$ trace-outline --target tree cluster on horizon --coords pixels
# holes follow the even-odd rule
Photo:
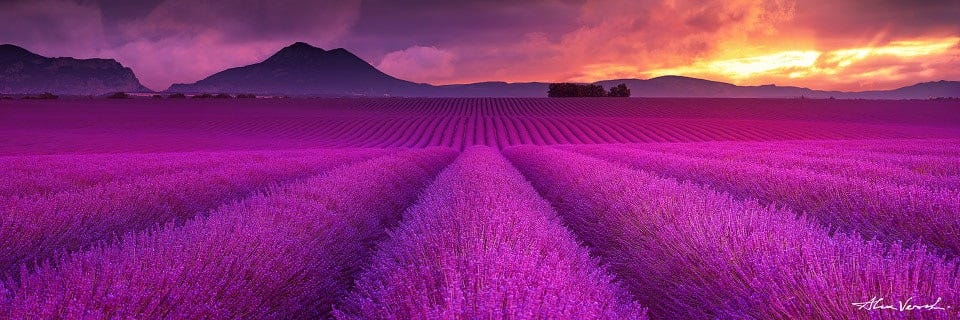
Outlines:
[[[548,97],[630,97],[631,95],[630,89],[624,84],[620,84],[610,88],[609,92],[604,89],[602,85],[590,84],[564,83],[553,83],[549,85],[548,93]]]

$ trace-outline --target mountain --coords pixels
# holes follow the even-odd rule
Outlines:
[[[50,58],[39,55],[17,46],[8,44],[0,45],[0,93],[13,94],[33,94],[47,92],[68,95],[99,95],[114,92],[152,92],[141,84],[134,74],[132,70],[111,59],[77,59],[66,57]]]
[[[770,85],[752,86],[739,86],[727,83],[680,76],[662,76],[646,80],[632,79],[611,80],[596,82],[606,87],[614,86],[620,83],[624,83],[631,89],[633,96],[646,97],[712,97],[735,98],[790,98],[794,97],[823,98],[835,97],[839,98],[847,93],[836,91],[822,91],[799,87]]]
[[[736,91],[738,87],[731,84],[707,80],[677,76],[665,76],[647,80],[635,79],[622,79],[601,81],[596,83],[606,88],[612,87],[622,83],[627,85],[631,90],[633,96],[652,97],[704,96],[714,97],[721,96],[727,96]]]
[[[960,81],[942,81],[920,83],[915,85],[909,86],[887,91],[869,91],[854,93],[852,94],[861,98],[870,99],[903,99],[903,97],[918,98],[955,97],[960,97]]]
[[[324,50],[302,42],[298,42],[282,49],[267,59],[259,63],[225,70],[192,84],[173,84],[166,92],[198,93],[213,92],[296,95],[365,95],[369,96],[396,95],[412,96],[429,95],[434,87],[398,79],[384,73],[345,49]]]
[[[727,83],[680,76],[663,76],[650,79],[623,79],[599,81],[594,83],[609,88],[622,83],[631,89],[632,97],[688,97],[739,98],[791,98],[802,97],[823,99],[827,98],[858,99],[922,99],[942,97],[960,97],[960,82],[948,81],[928,82],[893,90],[879,91],[849,92],[816,90],[802,87],[768,85],[754,86],[739,86]],[[432,96],[457,97],[545,97],[550,83],[532,82],[522,83],[484,82],[480,83],[438,86],[436,91],[432,91]]]
[[[768,98],[797,97],[801,96],[823,98],[842,95],[842,92],[818,91],[805,88],[769,85],[761,86],[739,86],[727,83],[680,76],[665,76],[649,79],[623,79],[599,81],[594,83],[607,88],[623,83],[630,89],[633,97],[683,97]],[[523,83],[485,82],[482,83],[440,86],[437,94],[443,96],[494,97],[545,97],[550,83],[533,82]]]
[[[166,92],[195,93],[245,93],[310,96],[350,96],[354,95],[375,96],[465,97],[545,97],[550,84],[541,82],[512,83],[500,82],[489,82],[433,86],[402,80],[383,73],[370,64],[344,49],[324,50],[302,42],[298,42],[282,49],[262,62],[246,66],[224,70],[192,84],[174,84]],[[800,87],[768,85],[754,86],[739,86],[727,83],[680,76],[664,76],[650,79],[622,79],[595,82],[607,88],[623,83],[630,88],[634,97],[710,97],[733,98],[792,98],[797,97],[820,98],[919,99],[941,97],[960,97],[959,82],[946,81],[926,83],[889,91],[845,92],[816,90]]]
[[[849,92],[816,90],[802,87],[769,85],[751,86],[741,86],[720,82],[680,76],[663,76],[650,79],[623,79],[599,81],[594,83],[609,88],[622,83],[631,89],[632,97],[691,97],[734,98],[793,98],[800,97],[824,99],[829,98],[856,99],[923,99],[943,97],[960,97],[960,81],[943,81],[923,83],[893,90],[879,91]],[[549,84],[536,82],[526,83],[483,82],[485,83],[440,86],[439,96],[492,97],[545,97]]]

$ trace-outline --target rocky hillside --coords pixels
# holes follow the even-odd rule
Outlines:
[[[143,86],[134,74],[132,70],[111,59],[77,59],[66,57],[48,58],[31,52],[18,46],[6,44],[0,46],[0,93],[7,94],[31,94],[47,92],[64,95],[100,95],[112,92],[151,92],[151,90]]]
[[[300,95],[363,95],[370,96],[393,95],[422,95],[433,89],[432,86],[405,81],[385,74],[355,55],[344,49],[324,50],[302,42],[298,42],[284,48],[260,63],[224,70],[192,84],[175,84],[169,88],[168,92],[196,93],[213,92],[271,94]]]

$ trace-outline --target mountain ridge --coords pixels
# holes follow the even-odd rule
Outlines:
[[[175,84],[165,92],[201,93],[225,91],[233,93],[245,93],[295,95],[342,95],[451,97],[545,97],[549,84],[545,82],[528,82],[512,83],[496,81],[462,84],[434,85],[412,82],[396,78],[382,72],[345,49],[339,48],[327,51],[302,42],[297,42],[284,48],[261,62],[241,67],[224,70],[192,84]],[[913,99],[944,97],[960,97],[960,82],[952,81],[931,82],[947,88],[930,88],[927,82],[899,89],[857,92],[828,91],[792,86],[763,85],[757,86],[740,86],[724,82],[681,76],[670,75],[647,79],[618,79],[593,82],[608,88],[624,82],[636,97],[703,97],[726,98],[826,98]],[[357,81],[356,75],[343,75],[346,80],[338,78],[314,80],[313,85],[322,87],[308,90],[287,85],[277,85],[278,81],[265,79],[264,76],[279,72],[271,67],[294,68],[302,72],[312,70],[311,64],[333,55],[345,57],[342,61],[361,76],[366,81]],[[241,78],[253,78],[261,84],[242,83]],[[254,72],[247,75],[232,75],[240,70]],[[351,83],[351,86],[330,86],[331,83]],[[308,79],[317,75],[305,74],[304,78]]]
[[[188,93],[217,92],[298,95],[387,95],[396,93],[409,94],[426,93],[432,86],[410,82],[387,75],[347,50],[342,48],[326,50],[301,42],[297,42],[280,50],[263,61],[249,65],[227,69],[190,84],[173,84],[165,92],[184,92]]]
[[[526,82],[512,83],[496,81],[462,84],[433,85],[408,81],[386,74],[344,48],[325,50],[303,42],[296,42],[285,47],[258,63],[225,69],[193,83],[174,84],[162,92],[179,93],[249,93],[266,95],[317,96],[398,96],[421,97],[545,97],[549,84],[545,82]],[[48,58],[11,44],[0,45],[0,93],[27,94],[50,92],[59,94],[96,95],[119,91],[128,92],[154,92],[141,84],[131,69],[112,59],[77,59],[66,57]],[[608,88],[624,82],[631,90],[634,97],[745,98],[798,98],[885,99],[922,99],[944,97],[960,97],[960,81],[930,81],[890,90],[851,92],[817,90],[803,87],[770,85],[742,86],[716,81],[683,76],[669,75],[646,79],[616,79],[593,82]]]
[[[77,59],[69,57],[45,57],[18,46],[10,44],[2,44],[0,48],[0,93],[29,94],[48,92],[57,94],[80,95],[99,95],[115,92],[153,92],[141,84],[131,68],[124,66],[115,60],[98,58],[88,59]]]

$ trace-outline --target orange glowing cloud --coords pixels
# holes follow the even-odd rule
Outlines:
[[[604,1],[588,1],[582,6],[577,28],[565,34],[539,37],[524,44],[507,43],[490,50],[467,45],[439,46],[458,55],[457,72],[441,79],[430,79],[443,83],[470,82],[495,76],[497,80],[518,81],[567,81],[586,82],[622,78],[648,78],[666,75],[684,75],[744,85],[779,84],[834,90],[866,90],[887,89],[914,84],[918,82],[960,78],[960,55],[960,24],[955,23],[955,13],[960,14],[960,6],[939,4],[932,2],[857,1],[843,2],[820,0],[803,1],[775,0],[694,1],[688,0],[635,1],[608,0]]]
[[[936,74],[932,67],[938,63],[947,63],[956,58],[960,36],[936,39],[902,40],[879,46],[836,49],[823,52],[816,49],[784,51],[754,56],[729,59],[705,59],[686,65],[638,72],[640,76],[651,77],[667,75],[684,75],[729,81],[739,84],[761,84],[765,81],[779,80],[800,85],[808,80],[812,83],[833,82],[832,88],[860,89],[856,84],[868,79],[872,83],[884,82],[884,80],[898,80],[908,77],[906,73],[917,74],[917,68],[928,75]],[[604,77],[604,73],[597,73],[596,77]],[[860,64],[869,66],[865,71]],[[824,79],[829,77],[833,80]]]
[[[790,72],[792,73],[799,69],[813,68],[822,53],[814,50],[807,51],[786,51],[751,57],[709,61],[699,61],[691,65],[647,71],[643,74],[653,77],[667,75],[716,75],[731,79],[748,79],[757,75]]]

